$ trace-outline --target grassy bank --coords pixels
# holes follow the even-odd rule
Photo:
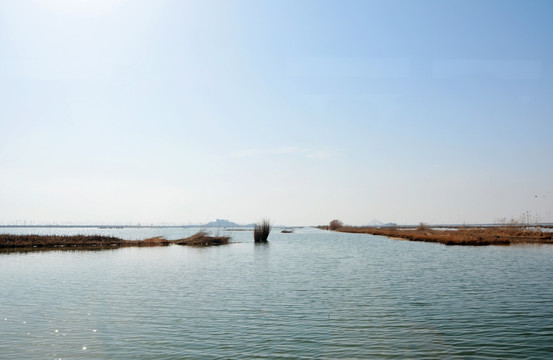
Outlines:
[[[467,245],[476,246],[499,245],[536,244],[553,244],[553,233],[549,232],[544,232],[528,227],[517,225],[496,226],[484,227],[455,227],[450,230],[434,230],[422,224],[418,228],[376,227],[361,227],[343,226],[335,230],[340,232],[372,234],[413,241],[430,242],[434,242],[449,245]]]

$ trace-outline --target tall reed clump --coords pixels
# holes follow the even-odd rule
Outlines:
[[[256,223],[254,229],[254,242],[257,243],[263,243],[267,242],[268,237],[271,230],[271,226],[269,220],[265,219],[260,222],[261,223]]]
[[[431,227],[425,223],[423,222],[422,222],[417,226],[416,230],[419,231],[427,231],[431,230]]]
[[[330,222],[329,225],[328,229],[331,230],[337,230],[343,227],[344,225],[342,221],[335,219]]]

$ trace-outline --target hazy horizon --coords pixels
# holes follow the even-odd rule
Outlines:
[[[11,227],[95,227],[161,227],[201,227],[216,228],[222,226],[209,225],[212,221],[204,223],[199,223],[187,221],[177,222],[122,222],[118,221],[114,222],[97,222],[93,221],[87,222],[63,221],[37,222],[30,220],[12,220],[6,223],[0,223],[0,227],[10,228]],[[503,218],[487,223],[480,222],[474,223],[427,223],[423,222],[415,223],[400,223],[386,222],[375,219],[359,224],[350,224],[343,221],[344,225],[365,226],[417,226],[421,223],[428,225],[443,226],[500,225],[507,225],[512,223],[521,224],[551,226],[553,222],[544,221],[533,217],[527,217],[523,215],[517,218]],[[296,224],[292,225],[284,223],[275,223],[269,220],[272,227],[306,227],[327,226],[331,222],[312,224]],[[218,220],[228,220],[236,224],[231,226],[247,227],[246,226],[253,227],[254,224],[263,220],[252,221],[245,223],[237,223],[229,219],[215,219]]]
[[[432,223],[490,223],[527,214],[540,221],[553,222],[553,141],[553,46],[552,1],[248,1],[0,0],[0,225],[22,220],[37,223],[160,224],[206,223],[220,217],[243,224],[266,218],[279,225],[319,225],[336,218],[352,225],[369,224],[373,219],[401,224]]]

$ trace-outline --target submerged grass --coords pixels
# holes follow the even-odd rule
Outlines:
[[[271,226],[269,220],[264,219],[259,223],[255,224],[254,231],[254,242],[257,243],[263,243],[268,241],[268,237],[270,233],[271,229]]]
[[[408,228],[386,227],[379,228],[373,227],[361,227],[343,226],[335,231],[351,233],[361,233],[384,236],[414,241],[429,242],[434,242],[449,245],[470,245],[475,246],[498,245],[537,244],[553,244],[552,233],[533,229],[522,225],[510,224],[506,226],[472,227],[468,227],[464,226],[456,227],[451,230],[434,230],[427,225],[421,223],[417,228]]]

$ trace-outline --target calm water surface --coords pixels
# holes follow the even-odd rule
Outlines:
[[[485,247],[447,247],[442,245],[401,241],[368,235],[332,233],[306,228],[291,234],[271,233],[269,245],[254,245],[252,232],[230,232],[236,243],[226,246],[200,249],[176,246],[153,248],[129,248],[99,251],[59,251],[0,254],[0,359],[207,359],[228,358],[259,359],[431,358],[472,359],[516,358],[553,359],[553,246]],[[68,233],[103,233],[136,240],[160,234],[174,239],[192,233],[196,229],[2,229],[1,232]]]

